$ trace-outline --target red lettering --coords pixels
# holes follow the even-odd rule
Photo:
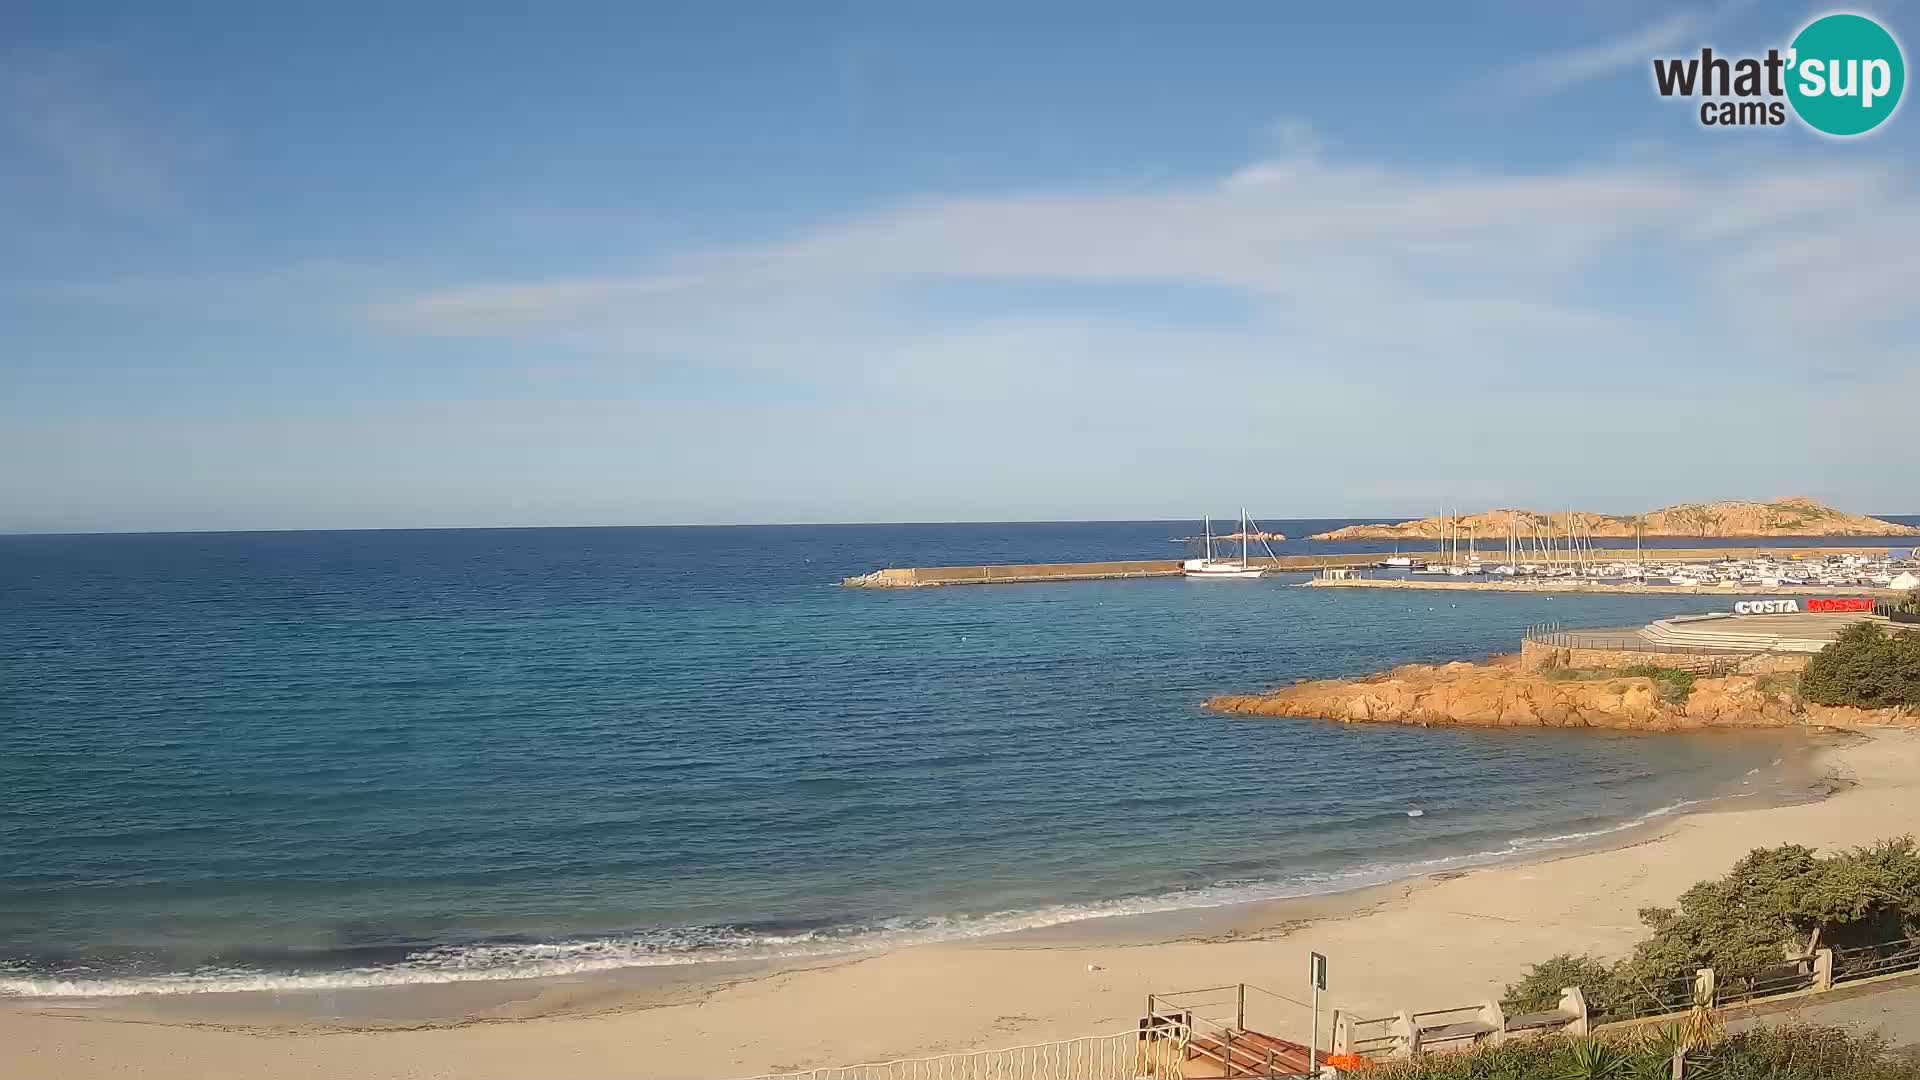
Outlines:
[[[1873,600],[1861,598],[1814,598],[1807,601],[1807,611],[1813,612],[1839,613],[1837,612],[1871,612],[1873,608]]]

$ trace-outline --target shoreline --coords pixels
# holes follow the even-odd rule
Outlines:
[[[1310,947],[1333,957],[1334,983],[1327,1005],[1366,1009],[1431,1008],[1478,1000],[1519,975],[1525,964],[1565,950],[1618,954],[1640,936],[1636,907],[1663,903],[1761,843],[1854,844],[1920,828],[1920,736],[1910,732],[1879,732],[1817,747],[1806,757],[1809,776],[1834,766],[1858,775],[1860,784],[1815,801],[1753,807],[1727,801],[1682,811],[1587,846],[1534,852],[1523,858],[1336,893],[1086,921],[995,936],[716,971],[704,964],[600,976],[455,985],[467,1007],[456,1020],[370,1014],[421,1001],[420,985],[328,994],[172,995],[165,999],[9,999],[0,1005],[0,1068],[9,1075],[187,1076],[221,1073],[510,1076],[566,1065],[569,1075],[721,1077],[1043,1041],[1130,1028],[1144,994],[1245,979],[1287,993]],[[1302,1015],[1266,1022],[1284,1036]],[[316,1022],[314,1013],[328,1008],[346,1022]],[[648,1065],[636,1068],[632,1055],[643,1046]]]
[[[58,1008],[65,1002],[89,1011],[146,1010],[184,1017],[255,1015],[261,1028],[335,1027],[356,1031],[398,1026],[459,1026],[476,1008],[510,1004],[517,1016],[544,1015],[518,1006],[557,985],[593,983],[651,999],[682,987],[825,965],[906,949],[980,946],[1153,944],[1213,936],[1218,926],[1240,922],[1237,913],[1275,905],[1319,909],[1351,896],[1447,876],[1612,847],[1686,815],[1751,805],[1792,805],[1824,798],[1812,762],[1840,732],[1727,729],[1699,733],[1715,739],[1753,739],[1777,756],[1761,788],[1743,792],[1729,773],[1712,789],[1669,793],[1683,796],[1624,818],[1585,828],[1567,823],[1567,832],[1513,834],[1498,847],[1431,855],[1384,863],[1360,862],[1278,878],[997,912],[953,915],[949,927],[897,930],[754,955],[719,950],[672,954],[657,960],[587,960],[550,970],[508,967],[459,969],[349,968],[296,972],[234,973],[229,982],[192,982],[192,974],[103,976],[91,980],[27,975],[67,987],[48,993],[11,992],[0,978],[0,1010],[10,1006]],[[295,1021],[274,1012],[301,1013],[303,1001],[334,1010],[346,1003],[354,1022],[332,1026],[315,1015]],[[575,943],[557,938],[551,944],[563,948]]]

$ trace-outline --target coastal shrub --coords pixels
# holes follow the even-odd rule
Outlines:
[[[1920,1061],[1910,1052],[1897,1051],[1877,1034],[1859,1034],[1843,1028],[1793,1024],[1762,1027],[1713,1040],[1688,1052],[1686,1076],[1724,1080],[1920,1080]],[[1675,1044],[1670,1031],[1577,1039],[1547,1038],[1512,1042],[1467,1053],[1430,1055],[1408,1062],[1385,1063],[1364,1073],[1372,1080],[1634,1080],[1669,1077]]]
[[[1531,966],[1520,981],[1507,985],[1502,997],[1502,1007],[1510,1014],[1550,1011],[1557,1006],[1564,988],[1578,985],[1586,996],[1590,1014],[1602,1014],[1610,1011],[1614,975],[1612,967],[1588,955],[1559,954]]]
[[[1694,673],[1687,670],[1650,664],[1626,666],[1618,671],[1623,675],[1649,678],[1654,683],[1657,696],[1662,702],[1670,704],[1684,704],[1694,689],[1696,677]]]
[[[1652,933],[1635,950],[1616,980],[1631,984],[1652,984],[1689,977],[1700,967],[1714,967],[1721,986],[1736,990],[1788,956],[1822,946],[1840,948],[1885,942],[1920,930],[1920,852],[1910,836],[1823,857],[1800,844],[1752,850],[1724,878],[1698,883],[1681,896],[1678,908],[1650,908],[1639,913]]]
[[[1559,1080],[1565,1063],[1565,1040],[1544,1038],[1512,1041],[1498,1047],[1484,1047],[1468,1053],[1426,1055],[1412,1061],[1386,1063],[1360,1073],[1370,1080],[1499,1080]]]
[[[1546,678],[1553,681],[1588,681],[1637,677],[1648,678],[1653,682],[1657,699],[1668,704],[1683,704],[1694,690],[1696,673],[1682,669],[1649,664],[1638,664],[1615,668],[1566,668],[1550,669],[1544,673]],[[1617,691],[1622,687],[1609,687]]]
[[[1680,897],[1677,908],[1644,908],[1639,915],[1651,932],[1628,957],[1610,967],[1592,957],[1559,955],[1537,964],[1502,994],[1517,1012],[1551,1008],[1563,986],[1579,985],[1587,997],[1591,1015],[1598,1019],[1641,1014],[1685,999],[1686,985],[1700,967],[1714,967],[1720,986],[1735,993],[1787,958],[1820,947],[1842,949],[1882,943],[1920,934],[1920,846],[1909,836],[1822,857],[1800,844],[1753,850],[1724,877],[1696,884]]]
[[[1847,628],[1809,661],[1800,683],[1807,700],[1820,704],[1878,708],[1897,706],[1920,706],[1920,633],[1902,632],[1889,634],[1877,624],[1862,621]]]

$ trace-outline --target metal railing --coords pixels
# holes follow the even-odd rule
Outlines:
[[[1180,1022],[1168,1019],[1154,1024],[1143,1023],[1138,1030],[1000,1049],[758,1075],[743,1080],[1010,1080],[1014,1078],[1046,1078],[1050,1080],[1184,1080],[1190,1030]]]
[[[1758,656],[1766,655],[1765,651],[1746,652],[1735,655],[1723,646],[1661,643],[1635,634],[1604,634],[1591,631],[1569,630],[1556,623],[1529,626],[1523,633],[1523,640],[1549,648],[1653,654],[1672,658],[1668,666],[1686,670],[1694,674],[1717,675],[1729,674]]]
[[[1396,1015],[1371,1018],[1352,1017],[1346,1021],[1347,1046],[1335,1048],[1367,1058],[1383,1059],[1410,1054],[1412,1042],[1411,1019]]]
[[[1713,999],[1714,1007],[1744,1006],[1758,1000],[1813,989],[1817,981],[1814,956],[1807,955],[1762,971],[1749,979],[1731,980],[1716,987]]]
[[[1833,981],[1836,985],[1874,977],[1920,971],[1920,938],[1904,938],[1871,945],[1833,950]]]

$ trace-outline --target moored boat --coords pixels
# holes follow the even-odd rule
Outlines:
[[[1248,538],[1251,533],[1249,520],[1243,507],[1241,515],[1240,536],[1242,551],[1239,560],[1215,559],[1210,517],[1205,522],[1205,558],[1183,560],[1181,573],[1188,578],[1252,579],[1263,576],[1267,568],[1252,564],[1248,557]]]

